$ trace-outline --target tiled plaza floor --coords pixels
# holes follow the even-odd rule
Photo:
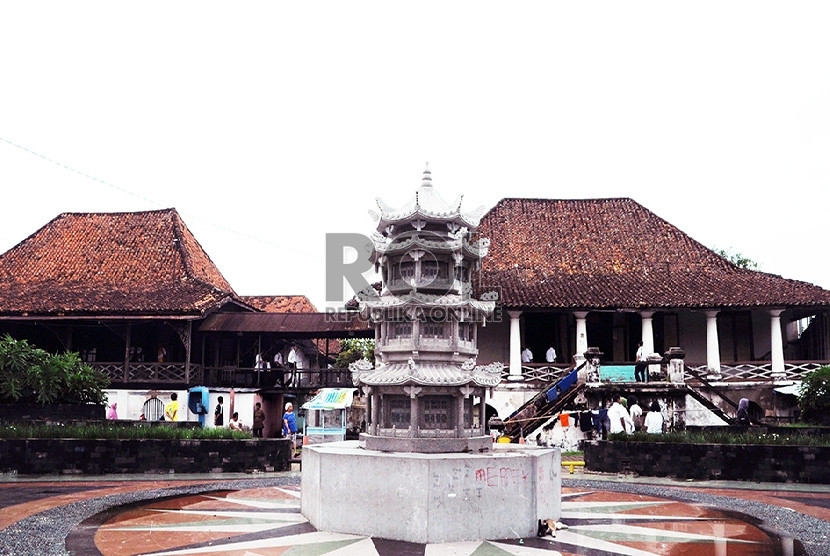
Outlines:
[[[217,479],[192,477],[154,481],[81,478],[76,480],[14,480],[0,483],[0,537],[11,526],[39,513],[95,499],[145,491],[163,492],[168,488],[196,487],[204,492],[166,496],[108,507],[72,527],[66,537],[66,550],[69,554],[119,556],[144,554],[161,555],[209,554],[238,555],[404,555],[469,555],[474,556],[552,554],[597,556],[617,554],[728,555],[806,554],[801,545],[776,529],[776,523],[761,523],[749,516],[732,512],[730,508],[691,503],[682,498],[691,491],[700,491],[719,499],[751,500],[826,521],[830,520],[830,488],[800,485],[719,485],[639,479],[652,487],[656,486],[660,495],[619,491],[620,480],[608,476],[592,482],[592,488],[580,487],[576,479],[594,476],[564,474],[561,523],[567,526],[552,536],[425,545],[316,531],[301,514],[299,479],[282,485],[259,486],[252,480],[244,488],[211,490]]]

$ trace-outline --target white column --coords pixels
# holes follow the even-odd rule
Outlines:
[[[642,321],[642,327],[641,325],[644,356],[647,356],[654,353],[654,345],[653,322],[652,317],[655,311],[641,311],[640,313]]]
[[[705,312],[707,320],[707,367],[709,371],[715,374],[719,374],[721,370],[717,322],[717,317],[718,311],[712,310]]]
[[[510,320],[510,333],[509,356],[509,380],[522,380],[521,357],[521,340],[520,321],[521,311],[517,311],[507,310]]]
[[[783,373],[785,369],[782,332],[780,316],[784,310],[778,309],[773,309],[769,311],[770,317],[771,345],[771,354],[772,372],[777,373]]]
[[[584,354],[588,348],[587,328],[586,319],[588,312],[575,312],[576,322],[576,357],[580,359],[584,359]]]

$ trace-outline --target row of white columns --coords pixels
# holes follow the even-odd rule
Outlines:
[[[521,380],[522,375],[521,362],[521,352],[522,348],[520,322],[522,311],[507,310],[510,319],[509,370],[510,380]],[[718,311],[714,310],[705,311],[706,317],[706,337],[707,367],[710,372],[719,374],[721,369],[717,321]],[[771,356],[772,372],[784,372],[783,335],[780,316],[784,310],[772,308],[769,312],[770,317],[771,345]],[[588,311],[574,312],[576,320],[576,351],[577,357],[581,357],[588,348],[587,328],[586,321]],[[646,354],[654,353],[653,315],[655,311],[641,311],[643,349]]]

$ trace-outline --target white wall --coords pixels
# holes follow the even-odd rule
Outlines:
[[[497,387],[492,391],[492,395],[488,398],[487,403],[497,411],[500,418],[505,419],[510,416],[513,412],[535,396],[541,389],[510,388],[509,386]]]
[[[177,393],[180,409],[179,420],[183,421],[190,420],[197,420],[195,415],[189,413],[187,406],[187,390],[166,390],[162,391],[156,390],[151,391],[147,390],[106,390],[108,407],[112,402],[117,402],[117,411],[119,419],[132,420],[139,420],[145,402],[154,395],[165,405],[170,401],[170,395],[173,391]]]

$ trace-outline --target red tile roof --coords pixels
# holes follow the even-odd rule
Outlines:
[[[236,297],[231,287],[188,229],[174,208],[156,211],[113,213],[63,213],[0,257],[0,315],[183,315],[201,315]]]
[[[356,313],[314,313],[215,313],[209,316],[200,324],[199,331],[206,332],[268,332],[288,338],[346,338],[351,337],[374,338],[374,327],[363,319]]]
[[[302,295],[284,295],[282,296],[240,296],[241,300],[253,307],[269,313],[313,313],[318,311],[307,297]]]
[[[811,284],[766,273],[738,268],[630,198],[570,200],[508,198],[502,200],[483,217],[478,234],[491,240],[489,254],[483,261],[479,290],[498,289],[504,306],[517,308],[616,309],[636,308],[815,307],[830,306],[830,292]]]

